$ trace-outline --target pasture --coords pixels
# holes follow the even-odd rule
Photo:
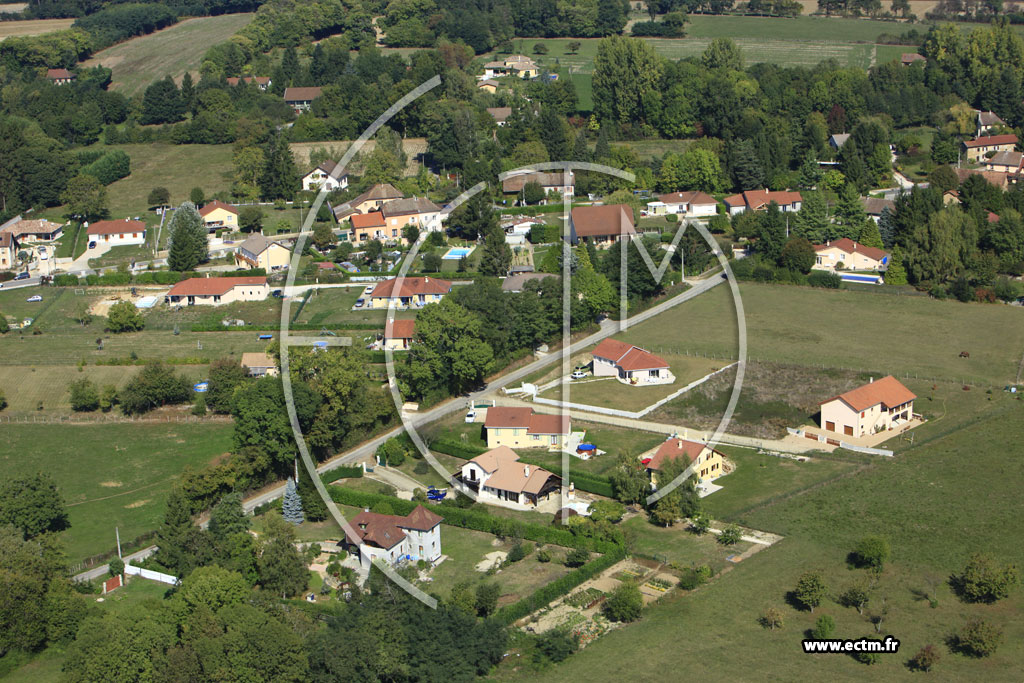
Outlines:
[[[70,528],[61,533],[70,561],[75,564],[85,558],[115,548],[114,527],[119,527],[123,542],[155,529],[163,517],[166,498],[172,484],[186,466],[198,468],[227,452],[231,448],[232,426],[229,422],[201,423],[118,423],[77,425],[29,424],[4,424],[5,443],[0,453],[0,466],[7,476],[26,476],[39,471],[46,472],[54,478],[68,507]]]
[[[748,359],[818,368],[844,368],[878,376],[890,373],[1001,387],[1014,380],[1024,349],[1024,319],[1019,308],[1002,305],[965,304],[919,296],[896,295],[884,292],[854,291],[742,283],[740,289],[748,333]],[[730,292],[726,287],[719,287],[632,328],[616,338],[642,346],[655,353],[704,353],[734,357],[737,352],[736,318]],[[962,349],[970,352],[970,358],[959,358]]]
[[[331,141],[288,143],[300,173],[304,173],[311,168],[310,155],[314,150],[323,149],[329,152],[337,162],[354,142],[349,140],[335,140]],[[425,138],[407,138],[402,141],[403,149],[408,158],[404,175],[409,176],[414,176],[418,173],[421,166],[420,160],[427,150],[427,142]],[[357,160],[359,156],[366,157],[372,153],[376,145],[376,141],[372,139],[367,141],[360,149],[356,159],[350,164],[350,172],[357,172],[361,169]]]
[[[51,32],[70,28],[76,18],[59,18],[57,19],[31,19],[0,22],[0,40],[14,36],[22,37],[39,35]],[[14,11],[14,5],[0,5],[0,11]]]
[[[253,14],[243,13],[189,19],[162,30],[115,45],[98,53],[82,64],[87,68],[99,65],[113,69],[113,79],[111,88],[128,96],[139,94],[152,82],[170,74],[178,83],[187,70],[196,77],[203,56],[210,46],[225,41],[251,21]]]

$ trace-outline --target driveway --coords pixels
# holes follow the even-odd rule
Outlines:
[[[65,272],[73,272],[89,270],[89,260],[93,258],[97,258],[108,252],[112,246],[110,243],[102,242],[97,242],[97,246],[92,249],[86,249],[83,253],[64,268]]]

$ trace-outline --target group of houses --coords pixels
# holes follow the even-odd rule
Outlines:
[[[63,234],[64,225],[43,219],[25,219],[19,214],[0,225],[0,270],[14,270],[17,266],[17,258],[19,251],[36,245],[52,243],[60,238]]]
[[[408,244],[403,232],[408,225],[414,226],[421,232],[442,230],[442,208],[425,197],[407,197],[390,183],[376,184],[356,197],[331,209],[336,221],[343,226],[342,237],[353,244],[361,244],[371,240],[377,240],[389,244]]]

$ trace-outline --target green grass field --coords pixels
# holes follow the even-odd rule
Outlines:
[[[197,72],[201,63],[201,59],[210,46],[226,40],[251,21],[253,14],[229,14],[218,16],[189,19],[163,30],[118,44],[100,52],[84,63],[87,68],[100,64],[113,70],[112,89],[120,91],[129,96],[139,93],[153,81],[169,75],[179,81],[186,71]]]
[[[0,463],[7,476],[22,476],[41,471],[53,476],[67,504],[71,528],[61,533],[71,563],[110,550],[115,546],[114,527],[119,527],[122,541],[129,540],[156,528],[164,513],[164,504],[172,483],[186,466],[199,467],[228,451],[231,446],[232,425],[226,422],[174,424],[132,423],[80,425],[4,424],[4,446],[0,453]]]
[[[963,304],[920,297],[744,283],[739,286],[748,330],[748,358],[815,367],[848,368],[877,375],[889,372],[983,383],[1000,387],[1014,380],[1023,351],[1024,319],[1017,308],[1001,305]],[[729,289],[722,286],[635,327],[618,337],[657,353],[688,350],[702,353],[735,354],[737,347],[736,319]],[[970,358],[958,358],[962,350],[970,352]]]
[[[653,557],[663,562],[676,564],[683,567],[694,565],[707,564],[715,573],[730,565],[727,557],[736,554],[741,554],[753,545],[742,541],[729,547],[718,543],[715,536],[711,534],[699,536],[691,532],[682,523],[668,528],[652,524],[645,515],[638,515],[620,524],[627,538],[627,546],[631,552]]]

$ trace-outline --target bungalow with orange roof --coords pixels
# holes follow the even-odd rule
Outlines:
[[[57,85],[64,85],[72,83],[75,79],[75,74],[64,68],[59,68],[55,69],[48,69],[46,73],[46,79]]]
[[[406,225],[415,225],[421,232],[428,231],[441,231],[441,208],[425,197],[413,197],[396,199],[386,203],[381,207],[380,211],[386,223],[384,234],[386,239],[395,241],[404,240],[403,230]]]
[[[146,225],[143,221],[126,218],[122,220],[103,220],[90,224],[87,230],[87,235],[90,242],[108,244],[112,246],[135,245],[145,244],[146,238]]]
[[[791,191],[769,191],[763,190],[751,190],[727,197],[724,200],[730,215],[736,215],[748,210],[759,211],[767,209],[772,202],[776,203],[781,211],[788,212],[795,212],[800,210],[802,206],[802,197],[799,192]]]
[[[593,374],[597,377],[608,376],[615,377],[621,382],[632,386],[669,384],[676,381],[669,365],[665,360],[639,347],[609,338],[600,342],[591,353],[593,360]]]
[[[266,277],[260,276],[252,277],[218,277],[192,278],[176,283],[165,296],[165,302],[172,305],[212,305],[217,306],[242,301],[263,301],[270,295]]]
[[[371,563],[380,559],[391,565],[422,560],[433,564],[441,558],[441,528],[442,517],[428,510],[420,504],[407,515],[403,516],[374,513],[365,508],[351,520],[345,532],[345,546],[359,561],[364,570],[369,570]]]
[[[571,431],[569,416],[535,413],[530,407],[492,407],[487,409],[484,426],[488,447],[493,449],[502,446],[521,448],[545,448],[549,451],[556,452],[567,450]]]
[[[380,211],[372,211],[364,214],[358,213],[349,216],[349,220],[351,227],[349,241],[354,244],[362,243],[372,239],[385,240],[384,231],[386,223],[382,214]]]
[[[695,476],[698,484],[714,480],[726,473],[725,468],[725,459],[722,453],[703,443],[671,436],[653,451],[640,456],[641,462],[646,469],[651,482],[652,489],[657,491],[657,475],[667,461],[683,458],[686,464],[684,471],[685,477]]]
[[[860,437],[892,429],[913,419],[913,403],[917,396],[895,378],[890,375],[822,402],[820,423],[823,430],[847,436]]]
[[[816,259],[812,269],[834,272],[840,266],[845,270],[884,272],[887,268],[890,256],[888,252],[883,249],[866,246],[848,238],[843,238],[838,240],[828,241],[821,245],[815,245]]]
[[[199,211],[199,215],[203,219],[204,225],[211,234],[219,229],[237,230],[238,226],[238,212],[235,207],[219,200],[215,200],[206,204]]]
[[[552,493],[559,492],[562,478],[542,468],[519,462],[519,456],[510,447],[502,445],[492,449],[468,461],[464,464],[458,477],[462,484],[477,493],[481,502],[500,501],[534,508],[541,502],[549,499]]]
[[[972,140],[965,140],[962,144],[963,151],[968,161],[979,162],[984,159],[999,152],[1008,152],[1013,151],[1018,142],[1017,136],[1012,134],[997,135],[978,137]]]
[[[386,325],[382,346],[384,350],[400,351],[409,349],[413,339],[415,327],[415,319],[396,319],[391,323],[390,328]]]
[[[632,208],[624,204],[581,206],[572,209],[570,215],[570,240],[573,245],[579,244],[581,240],[602,247],[610,246],[623,238],[637,234],[634,225]]]
[[[657,201],[647,202],[647,211],[652,215],[659,215],[674,214],[689,218],[711,217],[717,213],[718,202],[707,193],[696,191],[688,191],[686,192],[675,192],[658,196]]]
[[[422,307],[430,303],[440,302],[445,295],[450,293],[452,285],[451,281],[427,277],[406,277],[398,287],[398,277],[378,283],[369,296],[369,309],[386,309],[393,303],[396,308]]]

